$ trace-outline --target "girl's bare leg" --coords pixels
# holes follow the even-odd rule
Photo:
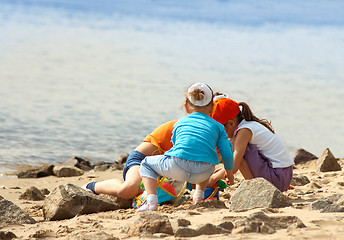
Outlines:
[[[95,189],[96,193],[101,194],[106,194],[111,195],[125,199],[129,199],[133,198],[138,195],[139,191],[139,187],[141,182],[141,178],[139,172],[139,167],[141,166],[133,166],[127,171],[126,175],[126,179],[123,183],[123,181],[119,179],[111,179],[95,183]]]

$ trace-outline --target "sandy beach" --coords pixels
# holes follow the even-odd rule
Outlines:
[[[306,176],[310,182],[302,187],[294,183],[294,188],[283,193],[292,201],[292,206],[288,207],[271,209],[267,208],[258,208],[242,212],[234,212],[229,210],[230,204],[229,198],[236,190],[243,180],[240,174],[236,174],[237,183],[224,191],[220,193],[220,199],[226,207],[216,208],[213,204],[192,206],[190,200],[184,202],[178,206],[165,205],[160,207],[156,214],[167,216],[174,229],[180,218],[190,222],[190,229],[208,223],[217,224],[229,219],[233,222],[259,212],[263,213],[270,217],[285,216],[295,216],[300,219],[305,226],[301,228],[291,226],[285,229],[279,229],[270,234],[258,233],[238,233],[233,229],[232,233],[209,235],[202,235],[185,239],[297,239],[344,239],[344,212],[322,212],[318,210],[310,210],[310,204],[315,201],[336,194],[344,194],[344,170],[323,173],[315,171],[316,161],[312,160],[295,166],[294,176]],[[37,223],[31,224],[10,224],[2,223],[0,232],[12,232],[19,239],[137,239],[141,236],[131,236],[128,232],[140,216],[133,208],[74,216],[74,218],[55,221],[44,221],[42,207],[44,201],[19,200],[19,196],[27,189],[35,185],[38,189],[47,188],[50,192],[59,185],[70,183],[81,186],[91,181],[99,181],[111,178],[121,178],[121,170],[115,171],[87,172],[81,176],[59,178],[55,176],[51,176],[40,178],[32,178],[24,179],[13,177],[2,179],[0,183],[0,194],[3,198],[13,202],[35,219]],[[166,234],[156,234],[145,237],[154,239],[158,238],[175,239],[175,236]],[[344,158],[337,161],[344,168]]]

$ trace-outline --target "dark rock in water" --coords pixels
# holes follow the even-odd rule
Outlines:
[[[295,152],[294,159],[294,163],[297,164],[310,161],[313,160],[319,159],[318,158],[318,157],[311,153],[301,148],[299,149]]]
[[[13,232],[5,231],[0,231],[0,240],[10,240],[14,238],[18,238],[17,237]]]
[[[45,198],[44,194],[37,188],[33,186],[29,188],[23,193],[19,196],[19,199],[28,200],[37,201],[44,200]]]
[[[39,178],[48,176],[53,175],[53,171],[54,165],[44,165],[40,167],[34,167],[27,170],[25,170],[21,172],[17,173],[17,177],[20,178]]]
[[[341,167],[338,162],[336,158],[333,155],[331,151],[330,151],[329,148],[325,149],[317,161],[317,171],[323,172],[336,171],[341,171]]]
[[[26,212],[12,202],[1,197],[0,200],[0,225],[1,223],[22,224],[31,224],[36,222],[33,218],[29,216]]]
[[[301,175],[294,175],[292,180],[291,183],[292,186],[303,186],[309,183],[310,183],[310,181],[307,176]]]
[[[54,175],[58,177],[67,177],[80,176],[84,174],[84,170],[81,169],[73,166],[55,166],[53,169]]]
[[[81,214],[85,214],[94,213],[113,210],[130,208],[132,204],[132,199],[126,200],[118,198],[108,195],[97,195],[87,190],[81,188],[72,184],[68,184],[64,185],[61,185],[55,188],[45,199],[43,207],[43,212],[45,220],[59,220],[71,218],[77,215]]]
[[[245,211],[250,209],[263,207],[266,208],[280,208],[284,207],[291,206],[289,199],[278,189],[272,184],[268,181],[263,178],[253,178],[255,179],[247,180],[243,181],[237,190],[236,190],[231,198],[231,202],[230,211]]]
[[[137,221],[136,220],[134,225],[130,226],[128,233],[131,236],[142,236],[142,237],[151,235],[157,233],[165,233],[171,235],[173,235],[173,231],[172,226],[167,216],[160,215],[156,213],[148,212],[144,212],[142,213],[141,213],[138,220]]]
[[[65,162],[60,165],[67,166],[72,166],[76,167],[85,171],[89,171],[93,169],[93,167],[91,165],[90,161],[87,160],[83,158],[75,156],[74,156]]]

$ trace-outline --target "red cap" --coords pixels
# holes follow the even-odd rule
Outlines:
[[[222,124],[224,124],[233,119],[237,116],[240,111],[239,104],[233,100],[228,98],[221,98],[214,101],[214,105],[213,112],[211,117]]]

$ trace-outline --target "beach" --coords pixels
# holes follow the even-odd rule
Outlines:
[[[210,235],[201,235],[193,237],[187,237],[186,239],[310,239],[344,239],[344,212],[324,212],[320,210],[311,210],[310,205],[317,200],[328,199],[335,194],[344,195],[344,171],[320,172],[316,170],[316,159],[294,165],[294,179],[309,178],[308,184],[292,182],[292,188],[282,193],[291,200],[292,206],[280,208],[258,208],[236,212],[230,210],[230,198],[238,188],[243,181],[240,173],[236,173],[236,184],[220,192],[220,200],[211,200],[208,204],[192,206],[190,199],[176,206],[168,205],[160,206],[158,211],[153,212],[161,216],[167,216],[175,234],[179,222],[184,221],[190,222],[188,227],[194,229],[205,224],[219,224],[230,221],[234,223],[255,214],[264,214],[269,217],[278,219],[284,216],[294,217],[298,218],[298,225],[290,223],[287,228],[277,229],[272,233],[263,231],[259,232],[243,233],[237,228],[232,229],[230,233],[226,233]],[[5,199],[11,201],[29,214],[37,222],[32,224],[10,224],[2,223],[0,232],[12,232],[19,239],[134,239],[139,239],[143,236],[132,234],[131,228],[136,224],[142,213],[136,213],[134,208],[105,211],[97,213],[78,215],[70,219],[51,221],[44,221],[42,207],[44,201],[19,200],[19,196],[29,188],[35,186],[40,189],[47,188],[50,192],[59,185],[72,184],[80,187],[91,181],[99,181],[112,178],[121,178],[121,170],[113,171],[89,171],[80,176],[72,177],[61,177],[51,176],[39,178],[24,178],[10,177],[1,180],[0,195]],[[156,233],[152,235],[143,235],[147,239],[154,239],[159,238],[172,239],[182,238],[170,234]],[[342,170],[344,166],[344,158],[336,158]]]

